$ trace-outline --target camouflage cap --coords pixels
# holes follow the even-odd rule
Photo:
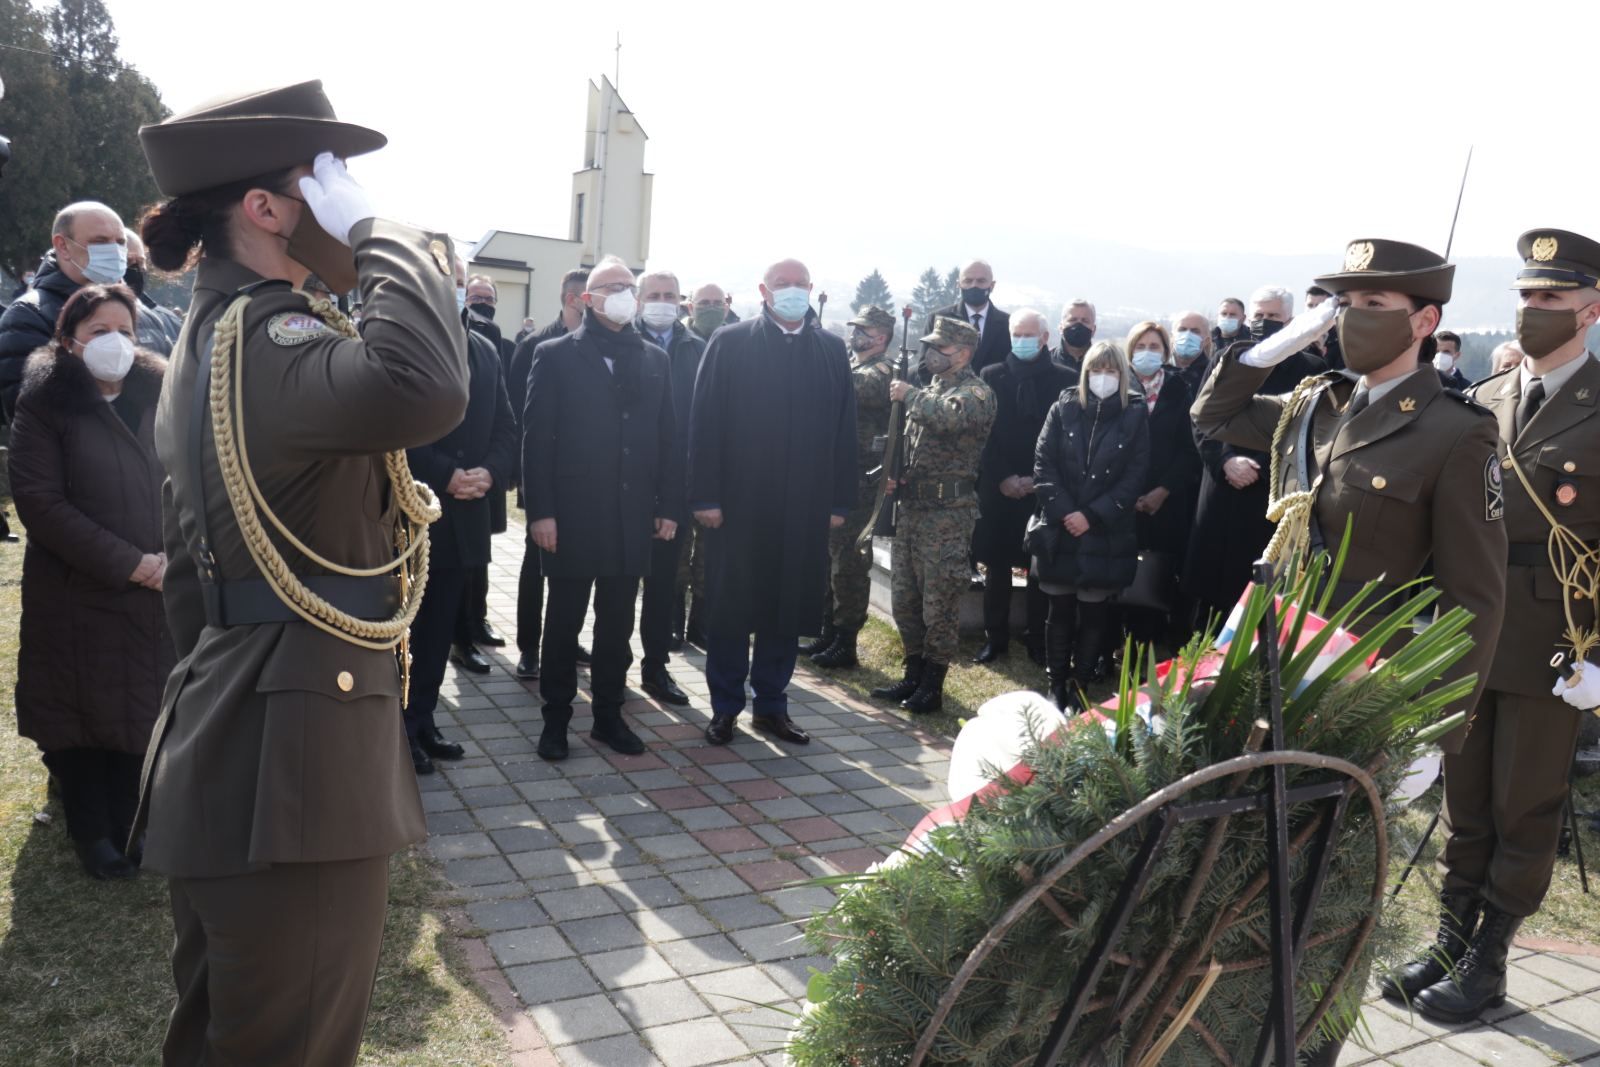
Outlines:
[[[876,305],[867,305],[854,317],[847,321],[849,325],[871,328],[879,328],[893,330],[896,324],[893,316],[886,310]]]
[[[920,339],[922,343],[937,347],[948,346],[962,346],[974,348],[978,345],[980,338],[978,332],[968,323],[956,318],[945,316],[939,316],[935,319],[932,332]]]
[[[1600,243],[1570,231],[1546,228],[1531,230],[1521,235],[1517,244],[1518,253],[1524,259],[1524,265],[1513,285],[1516,290],[1593,288],[1600,287]]]

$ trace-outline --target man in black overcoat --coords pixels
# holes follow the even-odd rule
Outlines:
[[[541,551],[541,565],[550,587],[543,637],[540,689],[545,720],[537,752],[548,761],[567,758],[567,730],[577,689],[578,640],[593,593],[595,614],[591,666],[593,725],[591,737],[624,754],[641,754],[646,746],[623,721],[622,710],[640,578],[650,573],[653,539],[673,539],[677,524],[671,516],[683,492],[683,461],[675,446],[675,424],[666,352],[644,340],[633,325],[639,303],[633,273],[621,260],[608,256],[588,275],[583,323],[565,337],[540,345],[534,356],[526,399],[523,469],[530,537]]]
[[[961,298],[957,303],[932,311],[925,320],[923,334],[931,334],[939,317],[955,318],[971,325],[980,332],[980,341],[969,368],[977,375],[990,365],[1003,361],[1010,350],[1010,319],[1008,313],[994,306],[990,301],[995,283],[992,267],[982,260],[975,260],[964,267],[959,277]],[[920,356],[913,370],[913,380],[925,384],[930,380],[921,369]]]
[[[473,573],[489,563],[491,533],[490,492],[508,482],[515,462],[516,432],[497,349],[485,338],[469,328],[465,310],[461,317],[468,340],[469,398],[465,416],[452,432],[433,444],[406,451],[413,475],[430,486],[439,498],[442,515],[430,528],[428,580],[420,607],[411,629],[410,647],[412,662],[408,701],[403,712],[414,767],[419,774],[433,773],[433,759],[459,759],[465,754],[461,745],[445,740],[433,721],[438,695]],[[464,266],[457,260],[457,278],[464,277]]]
[[[1045,344],[1048,329],[1044,316],[1031,308],[1019,310],[1010,317],[1011,350],[1002,360],[985,368],[980,376],[996,395],[996,416],[982,455],[978,484],[979,517],[973,539],[974,558],[985,566],[984,623],[987,640],[975,661],[985,664],[1008,654],[1010,636],[1009,623],[1012,587],[1012,568],[1029,564],[1022,542],[1028,518],[1036,508],[1032,477],[1036,443],[1049,410],[1064,389],[1078,384],[1067,368],[1054,362]],[[1042,666],[1044,658],[1044,625],[1048,602],[1031,573],[1027,581],[1027,644],[1030,653]]]
[[[764,304],[760,315],[716,331],[701,361],[691,414],[689,500],[697,521],[707,530],[708,624],[706,674],[714,714],[705,736],[713,745],[730,743],[736,717],[744,709],[746,678],[754,691],[753,725],[764,733],[799,744],[810,740],[788,715],[786,691],[797,659],[799,635],[821,616],[829,562],[828,533],[854,509],[857,491],[855,399],[843,340],[822,329],[809,305],[811,284],[808,268],[797,260],[784,260],[767,269],[761,288]]]

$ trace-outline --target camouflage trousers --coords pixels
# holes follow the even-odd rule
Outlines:
[[[892,611],[906,655],[921,655],[931,662],[949,665],[958,653],[960,600],[971,578],[968,551],[977,512],[976,501],[970,500],[952,505],[902,505],[898,513],[891,567]]]
[[[857,507],[847,517],[842,527],[830,531],[829,541],[830,567],[829,599],[831,620],[838,629],[853,633],[858,632],[865,624],[868,612],[872,555],[870,543],[857,549],[858,537],[870,520],[878,486],[872,485],[861,488]]]

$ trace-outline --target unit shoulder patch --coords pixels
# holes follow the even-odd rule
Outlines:
[[[1483,474],[1485,502],[1485,522],[1491,522],[1503,520],[1505,500],[1501,463],[1497,455],[1491,454],[1487,459]]]
[[[281,346],[291,347],[310,342],[329,330],[328,326],[321,318],[308,312],[284,312],[272,316],[267,322],[267,332],[272,341]]]

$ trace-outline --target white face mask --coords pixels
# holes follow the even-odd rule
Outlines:
[[[607,295],[599,309],[599,313],[612,322],[621,325],[629,323],[633,320],[638,309],[638,303],[634,293],[628,290],[624,290]]]
[[[82,358],[96,379],[109,383],[121,382],[130,370],[134,360],[134,345],[131,339],[119,332],[108,332],[94,338],[82,345]]]
[[[1115,374],[1103,373],[1091,373],[1088,378],[1088,386],[1091,393],[1101,400],[1108,398],[1117,392],[1120,385],[1119,376]]]
[[[669,301],[652,301],[643,303],[641,317],[648,327],[662,333],[677,321],[679,309],[677,304]]]
[[[1440,372],[1445,374],[1449,374],[1455,366],[1457,358],[1454,354],[1443,352],[1439,352],[1434,356],[1433,363],[1434,367]]]
[[[458,313],[466,309],[466,290],[464,286],[458,286],[456,289],[456,298]]]

